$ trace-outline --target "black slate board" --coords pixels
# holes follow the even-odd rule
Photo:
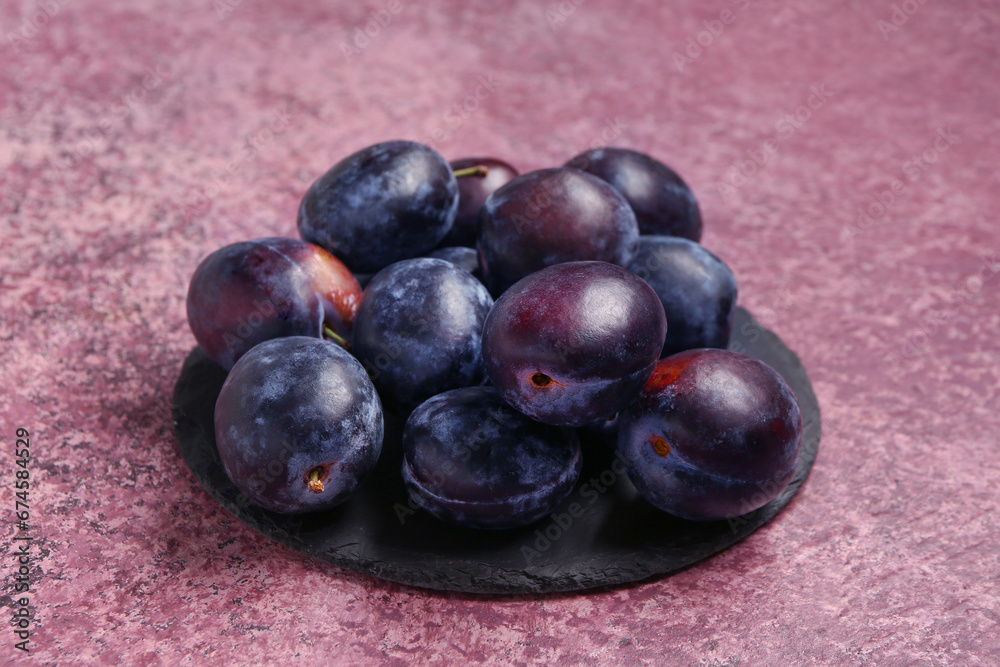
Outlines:
[[[820,408],[799,358],[744,310],[737,309],[730,348],[755,356],[772,366],[785,378],[799,399],[804,421],[804,440],[795,475],[788,488],[770,503],[736,520],[697,523],[671,517],[640,499],[608,448],[590,442],[584,448],[584,471],[576,489],[552,516],[520,529],[497,531],[464,529],[441,522],[421,510],[411,511],[400,475],[402,418],[387,413],[384,449],[376,471],[357,494],[335,510],[303,516],[285,516],[251,505],[225,475],[215,445],[213,419],[215,401],[226,374],[197,347],[187,356],[173,394],[174,426],[181,454],[200,483],[232,514],[262,534],[315,558],[374,577],[420,587],[478,593],[509,593],[569,591],[632,582],[676,571],[719,552],[741,540],[777,514],[801,487],[817,455],[820,436]],[[575,518],[568,510],[577,503]],[[606,490],[600,493],[590,479]]]

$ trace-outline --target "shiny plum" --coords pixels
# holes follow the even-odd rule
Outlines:
[[[477,253],[474,249],[466,247],[441,247],[425,255],[428,257],[442,259],[450,262],[468,271],[477,278],[480,278],[481,274]]]
[[[404,460],[402,470],[404,480],[415,503],[440,519],[466,527],[500,529],[527,525],[549,514],[574,488],[582,466],[579,443],[573,430],[539,423],[511,409],[494,388],[474,387],[449,391],[431,398],[416,408],[407,419],[403,435]]]
[[[479,212],[487,197],[518,175],[517,170],[506,162],[493,158],[465,158],[450,162],[452,170],[458,171],[481,167],[479,174],[458,178],[459,205],[453,225],[441,244],[443,246],[458,246],[473,247],[476,241],[477,229],[476,225]]]
[[[737,298],[737,286],[734,274],[722,260],[699,244],[684,238],[663,236],[641,236],[639,248],[628,269],[649,283],[661,300],[669,325],[662,356],[667,356],[684,350],[707,347],[725,348],[729,341]]]
[[[797,400],[784,379],[764,362],[739,353],[711,348],[686,351],[661,360],[634,402],[619,417],[619,447],[629,476],[639,493],[654,506],[674,515],[696,521],[731,518],[755,510],[776,497],[792,480],[802,439],[802,416]]]
[[[679,236],[696,242],[700,240],[702,232],[702,219],[697,201],[690,187],[668,166],[643,153],[623,148],[609,147],[596,149],[583,153],[570,160],[566,166],[583,170],[604,180],[621,192],[634,211],[642,234]]]
[[[390,141],[371,146],[351,155],[335,165],[309,188],[301,203],[298,216],[298,228],[303,239],[320,245],[339,258],[354,272],[374,272],[396,261],[419,256],[437,246],[452,226],[458,204],[458,186],[451,167],[436,151],[422,144],[406,141]]]
[[[652,372],[663,345],[668,324],[658,297],[651,287],[629,271],[605,262],[590,261],[556,264],[524,278],[502,295],[488,316],[483,332],[483,357],[489,377],[506,400],[523,413],[539,421],[557,425],[580,426],[609,417],[630,402]]]
[[[253,348],[233,367],[222,388],[215,406],[215,435],[220,457],[230,479],[253,503],[279,513],[299,513],[330,508],[342,502],[355,491],[374,468],[382,449],[383,415],[377,393],[360,363],[343,349],[331,342],[309,337],[291,337],[269,340]]]
[[[637,248],[639,232],[634,213],[622,195],[606,182],[594,176],[575,169],[557,168],[531,172],[517,177],[490,195],[480,211],[477,245],[485,284],[497,296],[518,280],[547,266],[570,261],[597,260],[624,266],[631,261]]]
[[[366,288],[355,321],[352,350],[369,372],[383,400],[391,407],[406,410],[436,394],[455,388],[479,385],[485,380],[481,351],[482,327],[493,302],[485,287],[468,272],[447,261],[434,258],[418,258],[394,263],[376,274]]]
[[[350,339],[354,317],[360,302],[362,289],[345,265],[320,247],[297,239],[265,238],[226,246],[210,255],[199,264],[192,278],[187,295],[187,316],[190,327],[198,343],[211,358],[228,371],[244,353],[255,345],[269,339],[288,336],[305,336],[322,337],[326,329],[345,341]]]

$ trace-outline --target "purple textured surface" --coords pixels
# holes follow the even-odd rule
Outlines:
[[[49,0],[0,4],[0,216],[0,316],[4,531],[14,536],[14,430],[31,430],[32,656],[44,664],[270,663],[296,657],[345,664],[450,664],[456,662],[739,665],[777,664],[990,665],[1000,663],[1000,461],[996,445],[1000,425],[1000,239],[995,161],[1000,149],[1000,9],[989,1],[783,2],[438,2],[287,3]],[[622,589],[577,595],[491,599],[419,591],[336,570],[275,545],[231,518],[200,488],[176,452],[169,401],[183,359],[194,344],[183,314],[187,281],[200,259],[223,243],[294,232],[298,200],[309,183],[342,156],[389,137],[425,141],[451,158],[492,153],[524,171],[557,164],[603,140],[647,151],[675,167],[701,199],[706,231],[702,242],[729,263],[740,281],[740,301],[802,357],[821,402],[825,431],[818,461],[803,490],[776,520],[724,554],[668,578]],[[343,50],[376,12],[392,19],[361,48]],[[13,541],[0,546],[4,597],[14,586]],[[0,654],[9,663],[23,658],[6,623],[0,635]]]

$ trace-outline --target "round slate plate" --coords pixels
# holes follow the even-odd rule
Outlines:
[[[400,476],[402,419],[387,413],[384,449],[376,471],[357,494],[335,510],[301,516],[285,516],[251,505],[226,476],[216,449],[213,424],[214,405],[226,374],[197,347],[187,357],[174,391],[174,423],[181,454],[198,480],[228,511],[254,529],[279,542],[318,559],[379,578],[427,588],[479,593],[511,593],[568,591],[632,582],[676,571],[719,552],[741,540],[777,514],[801,487],[816,457],[820,438],[820,412],[812,387],[798,358],[776,336],[756,323],[744,309],[737,309],[730,348],[759,358],[775,368],[787,381],[800,401],[804,422],[804,439],[798,465],[790,485],[773,502],[734,520],[697,523],[671,517],[641,500],[608,448],[585,442],[583,474],[575,491],[547,518],[518,530],[492,531],[465,529],[445,524],[421,510],[412,511]]]

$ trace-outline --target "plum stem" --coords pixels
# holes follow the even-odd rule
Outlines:
[[[454,170],[454,176],[457,178],[461,178],[473,176],[482,178],[488,175],[489,169],[486,165],[479,165],[462,169]]]
[[[323,472],[321,467],[314,467],[309,473],[309,477],[308,488],[311,493],[322,493],[324,490],[324,486],[321,480],[322,472]]]
[[[350,349],[350,342],[335,332],[332,328],[325,324],[324,323],[322,330],[323,336],[346,349]]]

